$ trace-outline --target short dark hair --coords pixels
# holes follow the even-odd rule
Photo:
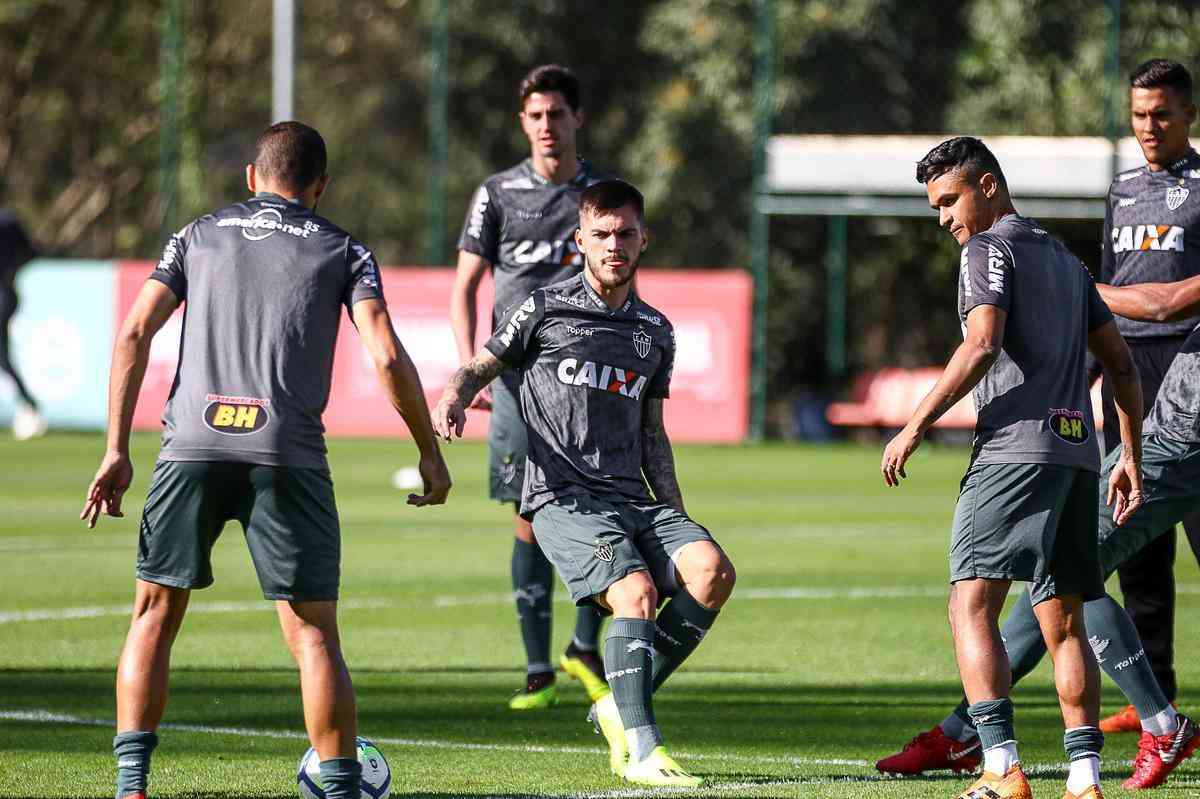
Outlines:
[[[630,184],[622,180],[611,179],[598,182],[586,188],[580,196],[580,214],[594,214],[598,212],[615,210],[627,206],[633,206],[639,221],[644,223],[644,198],[640,191]]]
[[[530,71],[521,82],[518,91],[521,109],[530,95],[534,93],[560,92],[572,110],[576,112],[580,109],[580,84],[573,72],[567,67],[556,64],[545,64],[537,67]]]
[[[1180,63],[1166,59],[1156,58],[1145,62],[1136,68],[1130,75],[1130,88],[1149,89],[1163,87],[1170,87],[1189,103],[1192,98],[1192,79],[1188,70]]]
[[[256,140],[254,166],[258,174],[280,185],[296,191],[303,191],[326,174],[327,154],[325,142],[315,129],[299,122],[285,121],[269,126]]]
[[[916,165],[916,178],[919,183],[926,184],[946,173],[958,169],[970,178],[991,172],[1002,187],[1007,188],[1007,184],[999,163],[995,156],[980,139],[972,137],[962,136],[946,140],[929,151]]]

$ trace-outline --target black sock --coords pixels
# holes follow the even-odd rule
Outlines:
[[[651,703],[651,672],[655,627],[653,621],[631,618],[614,618],[609,624],[604,653],[605,675],[611,689],[623,726],[627,730],[656,724]]]
[[[658,614],[654,642],[653,680],[652,690],[656,691],[686,658],[692,654],[717,618],[718,611],[707,608],[699,603],[684,590],[680,589]]]
[[[1084,603],[1085,624],[1091,645],[1100,666],[1120,689],[1137,711],[1140,718],[1151,718],[1166,709],[1169,703],[1151,668],[1137,632],[1126,611],[1109,596]]]
[[[152,732],[138,731],[129,731],[115,735],[113,742],[113,751],[117,761],[116,799],[120,799],[127,795],[146,791],[148,782],[151,755],[158,742],[156,734]]]
[[[332,758],[320,762],[319,767],[322,787],[327,799],[360,799],[362,766],[356,758]]]
[[[552,566],[538,545],[515,539],[511,563],[513,586],[520,628],[527,659],[527,671],[532,672],[554,672],[550,662],[551,614],[554,573]]]
[[[598,610],[592,604],[577,606],[575,629],[572,642],[578,650],[595,652],[599,650],[599,634],[603,619]]]

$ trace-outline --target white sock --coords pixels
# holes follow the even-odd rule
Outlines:
[[[945,736],[953,740],[963,743],[973,740],[978,737],[974,728],[964,722],[957,713],[952,712],[938,725]]]
[[[1079,795],[1086,791],[1090,786],[1099,784],[1099,756],[1088,756],[1071,761],[1066,787],[1072,794]]]
[[[1166,708],[1154,715],[1140,720],[1143,730],[1157,736],[1172,734],[1178,730],[1179,726],[1178,714],[1174,707],[1168,704]]]
[[[1010,740],[984,751],[984,758],[983,767],[985,771],[1002,776],[1014,765],[1018,762],[1017,745],[1015,740]]]

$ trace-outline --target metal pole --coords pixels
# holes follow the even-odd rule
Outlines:
[[[772,125],[772,89],[775,52],[774,35],[774,0],[757,0],[758,23],[755,47],[756,57],[754,96],[755,104],[755,135],[751,208],[751,268],[754,281],[754,296],[752,320],[752,365],[751,370],[749,436],[752,441],[762,441],[765,431],[767,380],[767,318],[769,283],[769,216],[758,208],[758,202],[767,192],[767,147]]]
[[[274,0],[273,13],[272,103],[272,123],[294,119],[294,56],[295,10],[293,0]]]
[[[846,277],[848,268],[847,225],[847,216],[830,216],[827,225],[827,240],[825,254],[826,284],[826,354],[825,361],[827,382],[831,386],[844,375],[846,368]]]
[[[449,44],[448,25],[448,0],[437,0],[435,14],[431,30],[430,56],[429,95],[427,111],[428,147],[428,177],[426,197],[426,242],[425,263],[429,265],[444,264],[443,242],[445,231],[445,178],[448,153],[448,48]]]
[[[183,69],[182,0],[166,0],[160,65],[161,73],[163,102],[160,138],[160,194],[162,205],[162,216],[160,226],[160,238],[166,240],[175,230],[178,202],[178,178],[180,155],[180,136],[179,103]]]
[[[1107,89],[1105,103],[1107,134],[1111,144],[1111,174],[1114,178],[1119,169],[1119,159],[1118,146],[1121,127],[1119,110],[1122,106],[1122,96],[1124,89],[1120,76],[1119,64],[1121,0],[1107,0],[1108,17],[1107,36],[1107,49],[1105,71]]]

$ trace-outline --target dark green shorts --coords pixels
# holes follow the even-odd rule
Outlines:
[[[950,550],[951,582],[976,578],[1027,581],[1034,604],[1055,596],[1082,595],[1085,600],[1104,595],[1097,543],[1096,473],[1054,464],[974,464],[964,476],[954,518]]]
[[[505,376],[501,376],[491,383],[492,399],[492,409],[489,430],[489,474],[490,498],[504,503],[521,502],[527,453],[527,440],[525,424],[520,409],[519,400],[512,387],[505,383]]]
[[[225,462],[160,461],[156,464],[140,526],[137,577],[146,581],[184,589],[205,588],[213,583],[211,551],[226,522],[235,519],[241,523],[264,597],[268,599],[302,601],[331,600],[337,599],[340,568],[340,531],[330,474],[324,470]]]
[[[1117,527],[1112,520],[1112,508],[1105,505],[1109,477],[1122,449],[1118,446],[1105,458],[1098,486],[1100,561],[1104,576],[1109,575],[1153,540],[1169,531],[1187,515],[1200,509],[1200,447],[1194,444],[1151,434],[1143,436],[1143,504],[1124,525]]]
[[[685,515],[663,504],[602,499],[589,496],[572,496],[556,500],[538,509],[532,519],[533,531],[540,546],[567,586],[576,604],[585,604],[627,575],[639,571],[649,571],[661,598],[669,597],[678,590],[673,563],[674,556],[686,544],[701,541],[716,543],[708,531]]]

